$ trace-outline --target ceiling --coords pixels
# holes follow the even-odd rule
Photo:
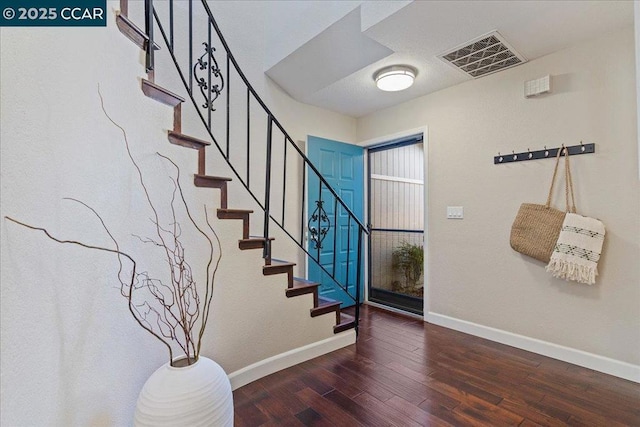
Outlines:
[[[269,46],[271,62],[264,72],[296,100],[354,117],[359,117],[468,80],[472,78],[442,61],[438,56],[497,29],[508,44],[529,61],[595,37],[633,25],[633,1],[398,1],[291,1],[269,2],[272,15],[281,17],[286,24],[275,39],[282,40]],[[415,84],[409,89],[399,92],[383,92],[374,87],[373,74],[382,67],[397,64],[409,65],[419,70]]]

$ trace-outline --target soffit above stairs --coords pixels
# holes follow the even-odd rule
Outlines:
[[[378,61],[392,54],[393,51],[368,37],[361,31],[361,23],[360,6],[352,11],[280,61],[265,73],[296,99],[306,99],[314,93],[354,73],[370,64]]]
[[[437,56],[478,37],[496,30],[529,61],[616,30],[633,25],[633,1],[467,1],[356,1],[352,2],[312,1],[267,2],[267,9],[275,8],[282,21],[271,37],[277,40],[287,36],[286,42],[272,44],[269,48],[266,74],[297,101],[358,117],[473,79],[441,61]],[[418,77],[413,87],[403,92],[385,93],[376,89],[372,76],[378,69],[395,64],[406,64],[418,69]]]

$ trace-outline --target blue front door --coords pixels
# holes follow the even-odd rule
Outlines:
[[[358,265],[358,224],[349,219],[349,215],[337,202],[335,197],[327,187],[323,185],[314,172],[309,169],[307,173],[308,179],[307,204],[309,237],[308,250],[311,255],[308,265],[308,279],[321,284],[320,291],[321,296],[341,301],[343,307],[354,305]],[[362,147],[317,137],[308,136],[308,157],[324,178],[363,224],[364,200],[364,151]],[[360,300],[363,300],[363,272],[360,274]],[[331,277],[332,275],[347,288],[348,293],[339,287]]]

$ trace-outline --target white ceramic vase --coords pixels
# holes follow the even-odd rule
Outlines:
[[[168,363],[162,366],[151,375],[144,385],[137,402],[134,418],[134,426],[138,427],[187,426],[193,427],[200,426],[233,426],[234,415],[233,408],[233,397],[230,383],[224,370],[216,363],[210,359],[201,356],[194,364],[183,367],[173,367]]]

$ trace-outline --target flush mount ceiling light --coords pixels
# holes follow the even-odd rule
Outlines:
[[[402,65],[396,65],[384,68],[376,72],[374,76],[374,79],[378,88],[384,91],[400,91],[409,88],[413,83],[417,72],[418,71],[411,67]]]

